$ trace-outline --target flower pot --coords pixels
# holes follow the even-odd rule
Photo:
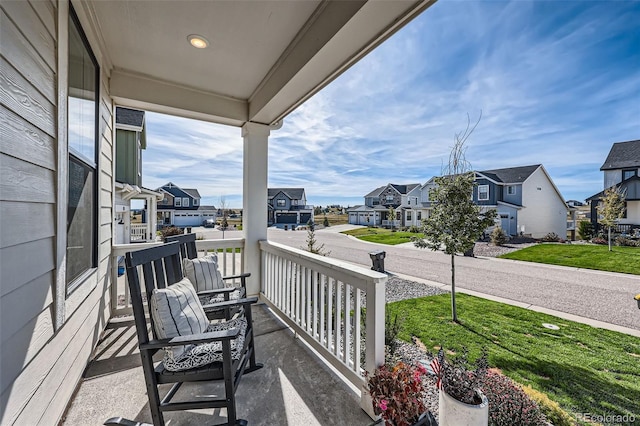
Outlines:
[[[439,426],[488,426],[488,422],[489,406],[487,398],[481,394],[482,398],[482,403],[478,405],[467,404],[459,401],[449,395],[441,389],[439,392]]]

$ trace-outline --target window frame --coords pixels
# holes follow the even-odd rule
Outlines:
[[[638,170],[636,169],[623,169],[622,172],[622,181],[624,181],[630,178],[638,175]],[[627,177],[625,177],[625,173],[629,173],[627,172],[631,172],[631,175]]]
[[[190,207],[189,197],[182,197],[182,207]]]
[[[194,197],[193,202],[193,206],[195,206],[193,207],[198,206],[199,202],[197,198],[196,200]]]
[[[489,185],[487,184],[483,185],[478,185],[478,193],[477,191],[478,197],[478,201],[488,201],[490,198],[490,194]],[[486,187],[486,197],[481,197],[482,190],[485,189]]]
[[[87,167],[94,172],[92,186],[93,198],[92,202],[93,206],[91,221],[93,232],[91,247],[91,266],[69,281],[65,259],[65,270],[64,287],[65,299],[67,299],[86,282],[91,281],[86,279],[98,269],[98,249],[99,227],[98,221],[100,204],[99,182],[100,174],[99,162],[100,150],[100,81],[101,71],[100,66],[77,15],[71,4],[68,12],[68,34],[70,33],[71,25],[75,26],[84,48],[94,66],[95,71],[93,92],[95,96],[94,103],[94,145],[93,160],[75,150],[69,144],[69,128],[70,116],[68,110],[70,94],[69,85],[69,72],[67,72],[67,96],[66,133],[67,154],[66,159],[66,218],[67,224],[65,234],[65,252],[69,251],[69,196],[70,186],[69,174],[70,165],[73,159],[81,166]],[[67,50],[67,62],[72,54]],[[67,46],[70,42],[70,36],[67,36]],[[93,164],[89,164],[88,160],[92,160]]]
[[[516,195],[516,189],[515,185],[507,185],[507,195]]]
[[[182,207],[182,198],[180,197],[175,197],[174,200],[174,207]]]

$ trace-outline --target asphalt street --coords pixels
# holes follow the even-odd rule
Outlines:
[[[456,287],[592,319],[633,329],[640,330],[640,310],[633,297],[640,292],[640,276],[604,272],[498,259],[456,256]],[[410,245],[392,246],[369,243],[352,238],[328,228],[316,230],[316,238],[319,244],[325,244],[325,249],[330,251],[330,257],[370,267],[371,261],[368,253],[374,250],[386,250],[385,268],[388,272],[406,275],[438,283],[450,285],[451,270],[450,257],[440,252],[418,249]],[[268,232],[269,240],[298,248],[305,248],[307,235],[306,231],[287,231],[270,228]],[[221,238],[221,231],[208,231],[205,238]],[[227,231],[224,238],[241,237],[241,231]]]

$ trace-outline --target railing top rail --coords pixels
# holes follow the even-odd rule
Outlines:
[[[231,238],[229,239],[214,239],[196,240],[196,247],[200,250],[210,249],[225,248],[243,248],[245,244],[245,240],[242,238]]]
[[[373,271],[358,265],[335,259],[315,254],[278,243],[265,240],[259,242],[261,250],[266,252],[284,256],[298,260],[302,264],[311,264],[316,271],[328,275],[332,275],[336,272],[353,279],[353,284],[360,282],[374,285],[381,282],[386,282],[387,275],[379,272]],[[369,288],[363,288],[365,291]]]

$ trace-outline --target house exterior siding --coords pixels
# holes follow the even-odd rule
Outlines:
[[[108,317],[110,308],[108,263],[112,238],[113,145],[112,141],[113,105],[107,89],[107,77],[101,65],[98,131],[96,179],[98,264],[71,294],[67,295],[64,268],[66,245],[66,196],[67,150],[66,142],[67,44],[68,2],[2,2],[0,29],[2,40],[0,99],[2,112],[0,155],[2,167],[0,210],[3,222],[0,232],[0,350],[1,368],[0,425],[57,424],[83,372]],[[83,26],[100,66],[101,57],[94,35]],[[81,22],[85,22],[81,11],[77,11]]]
[[[516,205],[522,205],[522,184],[515,184],[511,185],[505,185],[502,191],[502,200],[505,202]],[[508,187],[512,187],[515,194],[509,194],[508,192]]]
[[[476,184],[474,188],[474,193],[473,198],[475,203],[482,206],[496,205],[498,199],[500,199],[501,191],[502,188],[498,186],[493,182],[484,178],[480,178],[476,180]],[[488,200],[480,200],[479,197],[480,186],[484,186],[482,185],[487,185],[489,189]]]
[[[140,137],[137,132],[128,130],[116,129],[116,181],[133,185],[142,186],[141,172],[139,168],[141,157]]]
[[[567,230],[566,220],[567,214],[567,207],[562,197],[558,194],[554,196],[557,190],[545,172],[543,167],[538,167],[522,185],[523,195],[523,209],[520,210],[518,217],[519,232],[523,232],[530,235],[535,238],[541,238],[551,232],[555,233],[562,238],[565,238]]]

